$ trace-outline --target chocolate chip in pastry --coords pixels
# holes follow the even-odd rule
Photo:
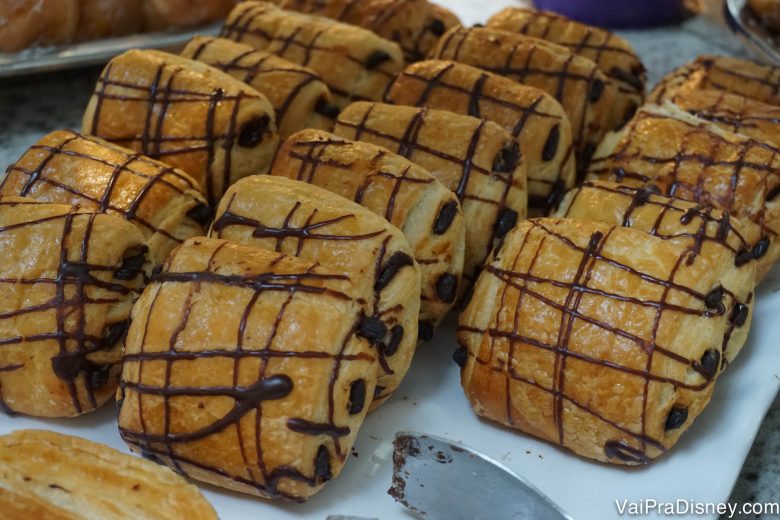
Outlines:
[[[146,30],[160,30],[174,28],[195,27],[224,18],[231,10],[239,0],[142,0]]]
[[[324,80],[333,94],[338,106],[342,108],[354,100],[379,100],[387,84],[395,73],[400,72],[404,66],[403,53],[398,45],[362,28],[337,22],[327,18],[283,10],[267,2],[246,1],[239,4],[230,14],[221,33],[223,37],[250,45],[257,49],[272,53],[297,64],[310,68]]]
[[[84,212],[67,205],[40,203],[29,198],[0,198],[0,241],[3,245],[3,253],[0,257],[0,284],[3,297],[0,303],[0,410],[43,417],[71,417],[94,410],[113,396],[117,385],[122,342],[133,303],[140,293],[152,265],[141,231],[118,216]]]
[[[18,430],[0,437],[0,508],[6,520],[22,520],[32,518],[45,520],[124,519],[140,520],[144,519],[177,520],[183,518],[194,520],[217,520],[216,512],[196,487],[166,468],[152,462],[123,453],[107,446],[81,438],[42,430]]]
[[[86,41],[119,36],[141,32],[144,22],[143,6],[144,2],[136,0],[78,0],[79,8],[78,24],[75,34],[76,41]]]
[[[533,216],[546,215],[548,210],[555,207],[565,191],[573,186],[575,178],[575,165],[573,160],[571,126],[561,105],[542,90],[521,85],[509,79],[470,66],[448,61],[430,60],[410,65],[391,82],[385,96],[385,102],[400,105],[424,106],[489,120],[502,126],[518,139],[523,160],[526,165],[528,181],[528,213]]]
[[[0,179],[0,196],[24,196],[47,202],[77,205],[83,210],[120,214],[142,232],[155,262],[161,264],[173,248],[191,236],[202,235],[210,221],[211,211],[197,182],[180,170],[92,136],[85,136],[69,130],[62,130],[48,134],[27,150],[21,158],[7,169],[5,176]]]
[[[230,184],[247,175],[266,172],[279,142],[273,108],[263,95],[227,74],[199,62],[163,52],[151,50],[130,50],[111,60],[100,77],[83,118],[83,132],[99,137],[161,160],[188,173],[205,189],[208,202],[215,204]]]
[[[70,42],[76,33],[79,19],[79,0],[15,0],[0,2],[0,52],[16,52],[34,45],[55,45]]]
[[[304,130],[293,135],[281,145],[271,170],[272,174],[315,184],[356,202],[384,218],[401,230],[407,238],[422,269],[422,300],[420,318],[420,339],[430,339],[428,333],[446,314],[454,303],[462,278],[464,258],[464,219],[456,196],[433,177],[428,171],[401,157],[373,144],[351,141],[322,131]]]
[[[375,392],[378,364],[373,347],[359,333],[363,308],[357,301],[354,285],[342,274],[333,273],[315,264],[270,251],[209,238],[194,238],[177,247],[160,273],[154,276],[133,311],[133,321],[127,336],[120,389],[119,429],[122,436],[131,448],[166,464],[188,477],[229,489],[271,498],[303,501],[340,473]]]
[[[425,168],[441,183],[455,193],[461,203],[466,227],[463,289],[475,280],[479,268],[494,246],[516,223],[527,216],[527,191],[526,168],[518,142],[501,126],[493,122],[425,107],[412,107],[364,102],[358,102],[347,107],[338,118],[333,132],[343,137],[379,145]]]
[[[662,193],[721,209],[742,220],[745,241],[752,246],[752,255],[757,261],[757,279],[761,280],[780,255],[780,245],[777,238],[780,227],[780,158],[773,148],[740,135],[728,132],[712,124],[691,115],[670,104],[661,106],[645,105],[624,129],[605,137],[594,156],[589,172],[589,179],[613,181],[636,187],[656,186]]]
[[[372,408],[376,407],[394,392],[408,370],[416,347],[420,297],[420,269],[413,259],[413,253],[404,235],[387,221],[352,201],[313,185],[281,177],[264,175],[248,177],[239,181],[228,190],[220,203],[210,235],[233,242],[271,250],[320,264],[331,271],[347,274],[364,302],[364,316],[357,333],[369,340],[379,361],[378,394],[373,397]]]
[[[660,194],[651,186],[638,188],[600,181],[585,181],[582,186],[569,192],[563,200],[554,217],[596,221],[618,226],[630,227],[675,243],[691,252],[686,262],[693,263],[704,257],[717,273],[722,288],[712,293],[709,302],[715,309],[722,305],[725,311],[722,315],[727,324],[720,352],[721,361],[724,365],[733,361],[745,343],[749,331],[753,308],[756,264],[751,253],[753,245],[745,242],[745,232],[739,219],[732,219],[728,213],[707,206]]]
[[[709,401],[718,372],[720,348],[724,331],[721,308],[711,309],[709,295],[720,286],[716,271],[703,259],[690,265],[686,262],[689,252],[673,243],[630,228],[569,219],[534,219],[521,222],[508,236],[478,280],[471,302],[460,318],[457,337],[462,346],[456,357],[464,363],[461,375],[463,388],[476,414],[572,450],[583,457],[619,464],[646,464],[672,447]]]

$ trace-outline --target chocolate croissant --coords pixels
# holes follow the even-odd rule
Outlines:
[[[183,172],[134,152],[91,136],[85,136],[69,130],[62,130],[48,134],[31,147],[18,161],[10,166],[0,181],[0,196],[24,196],[47,202],[76,205],[84,210],[119,214],[142,231],[154,262],[161,264],[173,248],[191,236],[203,235],[211,217],[211,211],[197,182]]]
[[[310,184],[274,176],[251,176],[240,181],[230,188],[221,201],[210,236],[233,242],[271,250],[319,264],[332,271],[345,274],[352,281],[365,304],[364,317],[356,333],[368,339],[375,351],[380,367],[372,407],[376,407],[396,390],[410,366],[417,342],[417,323],[420,305],[420,268],[413,259],[413,253],[404,235],[385,220],[359,205],[340,196]]]
[[[141,232],[119,216],[84,212],[67,205],[42,203],[31,199],[10,197],[0,199],[0,240],[4,246],[0,259],[0,292],[3,296],[0,308],[0,410],[43,417],[71,417],[97,409],[113,396],[117,387],[122,341],[132,306],[153,266]]]
[[[252,47],[225,39],[206,36],[195,36],[182,51],[182,56],[200,61],[223,71],[244,82],[265,96],[274,107],[279,134],[282,139],[299,130],[309,128],[332,130],[333,120],[340,110],[335,104],[328,88],[319,76],[309,69],[287,61],[267,52],[255,51]]]
[[[470,66],[448,61],[430,60],[410,65],[391,82],[385,95],[385,102],[399,105],[424,106],[489,120],[502,126],[517,138],[527,171],[528,183],[528,211],[530,215],[541,216],[556,206],[564,192],[573,186],[575,178],[575,164],[573,160],[571,126],[561,105],[542,90],[521,85],[509,79]]]
[[[636,187],[655,186],[663,193],[717,208],[742,221],[745,241],[752,246],[750,251],[743,251],[741,261],[757,260],[757,279],[761,280],[780,255],[780,245],[777,239],[780,227],[780,159],[774,149],[746,137],[728,132],[668,104],[663,106],[648,105],[639,110],[635,118],[623,129],[606,137],[595,154],[589,172],[589,179],[613,181]]]
[[[703,257],[716,272],[723,288],[719,303],[725,307],[721,318],[726,321],[726,330],[720,350],[723,366],[733,361],[744,345],[748,334],[753,311],[756,263],[753,259],[745,261],[753,245],[745,241],[745,232],[739,219],[732,219],[728,213],[677,198],[662,195],[649,188],[639,188],[601,181],[585,181],[582,186],[569,192],[563,200],[554,217],[596,221],[616,226],[630,227],[673,242],[691,251],[685,262],[692,263]]]
[[[430,339],[434,327],[454,304],[461,282],[464,259],[464,219],[456,196],[439,182],[426,170],[378,146],[366,143],[350,141],[322,131],[304,130],[288,138],[280,147],[271,170],[272,174],[315,184],[356,202],[386,219],[404,233],[422,270],[422,297],[419,334],[420,339]]]
[[[221,33],[222,37],[250,45],[254,48],[275,54],[296,64],[310,68],[324,80],[333,94],[337,105],[342,108],[355,100],[379,100],[387,84],[394,74],[401,71],[404,66],[403,53],[398,45],[362,28],[333,21],[327,18],[283,10],[268,2],[246,1],[239,4],[230,14]]]
[[[379,145],[425,168],[441,183],[456,194],[461,204],[466,225],[465,245],[464,278],[474,281],[478,269],[496,243],[520,220],[526,218],[527,208],[526,167],[518,143],[505,129],[493,122],[439,110],[364,102],[359,102],[351,105],[340,114],[333,132],[343,137]]]
[[[461,316],[458,328],[459,349],[454,357],[462,364],[461,382],[476,414],[556,444],[587,458],[618,464],[646,464],[671,448],[709,402],[720,363],[720,348],[724,333],[723,305],[715,300],[723,294],[717,274],[705,260],[688,264],[688,249],[637,230],[602,223],[562,219],[533,219],[522,222],[509,233],[479,278],[471,302]]]
[[[342,274],[331,272],[314,264],[274,252],[209,238],[190,239],[175,250],[160,273],[154,276],[133,311],[133,320],[127,336],[119,396],[120,408],[118,417],[121,436],[129,446],[191,478],[241,492],[272,498],[304,501],[341,471],[374,394],[378,363],[372,345],[358,333],[363,313],[352,283]]]
[[[188,173],[205,189],[208,201],[214,205],[230,184],[247,175],[266,172],[279,142],[273,108],[264,96],[231,76],[202,63],[159,51],[147,50],[131,50],[111,60],[101,75],[83,118],[83,133],[96,136],[161,160]]]

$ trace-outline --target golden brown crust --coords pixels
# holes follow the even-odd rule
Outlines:
[[[668,103],[662,106],[647,105],[640,110],[635,118],[621,131],[607,136],[595,154],[590,167],[589,178],[612,181],[633,186],[655,185],[664,193],[706,205],[711,205],[742,220],[745,240],[753,246],[754,257],[758,260],[757,279],[761,279],[769,270],[780,254],[778,235],[780,228],[780,159],[774,149],[740,135],[727,132],[703,120],[698,119]]]
[[[404,233],[422,270],[422,300],[420,317],[422,329],[420,333],[421,339],[427,339],[425,330],[438,323],[454,304],[454,297],[443,298],[437,287],[442,279],[449,286],[460,287],[463,270],[465,229],[463,216],[456,196],[435,179],[428,171],[376,145],[348,140],[323,131],[305,130],[292,135],[280,147],[271,170],[272,174],[315,184],[356,202],[386,219]]]
[[[225,39],[206,36],[195,36],[182,51],[182,56],[200,61],[217,68],[244,82],[265,96],[274,107],[279,134],[282,139],[303,128],[311,128],[327,130],[332,129],[334,116],[339,113],[328,88],[319,76],[309,69],[295,64],[269,53],[255,50],[250,46]]]
[[[18,0],[11,2],[7,1],[0,3],[0,52],[16,52],[28,47],[36,45],[55,45],[69,42],[73,37],[77,27],[79,15],[79,0]]]
[[[127,337],[120,390],[119,427],[123,438],[133,449],[152,456],[192,478],[237,491],[273,498],[304,501],[340,472],[368,408],[375,389],[378,363],[369,342],[356,334],[363,312],[353,285],[343,274],[333,273],[310,262],[269,251],[209,238],[189,239],[174,251],[161,273],[153,277],[133,311],[133,321]]]
[[[362,102],[351,104],[340,114],[333,133],[349,139],[372,143],[385,148],[423,167],[447,188],[454,192],[461,203],[466,227],[464,277],[473,281],[479,268],[493,247],[516,222],[527,216],[527,191],[526,168],[518,143],[507,131],[497,124],[489,121],[433,109]]]
[[[400,72],[405,64],[400,46],[365,29],[334,21],[328,18],[283,10],[267,2],[246,1],[239,4],[230,14],[221,33],[222,37],[237,41],[274,54],[294,63],[310,68],[325,81],[339,106],[343,108],[354,100],[379,100],[387,84],[395,73]]]
[[[413,259],[413,253],[404,235],[387,221],[352,201],[313,185],[276,176],[253,176],[241,180],[228,190],[220,203],[210,236],[246,245],[272,250],[320,264],[331,271],[348,275],[364,302],[365,334],[376,350],[380,367],[375,396],[371,405],[375,408],[396,390],[409,368],[416,347],[420,297],[420,268]],[[380,322],[379,332],[370,330]]]
[[[196,27],[226,17],[238,0],[142,0],[145,19],[146,30],[159,30],[169,28]]]
[[[143,233],[155,262],[161,264],[173,248],[189,237],[203,234],[211,213],[199,185],[186,173],[95,137],[81,135],[69,130],[61,130],[47,135],[30,148],[18,161],[9,167],[0,182],[0,196],[24,196],[47,202],[77,205],[83,210],[119,214],[132,223]]]
[[[85,41],[103,38],[119,36],[142,31],[144,20],[142,3],[137,0],[79,0],[79,11],[78,26],[74,36],[77,41]]]
[[[575,178],[575,167],[572,151],[571,126],[561,105],[542,90],[521,85],[509,79],[470,66],[448,61],[430,60],[410,65],[389,84],[385,97],[386,102],[399,105],[424,106],[489,120],[502,126],[518,139],[527,171],[530,215],[542,215],[555,206],[564,192],[573,186]]]
[[[33,518],[42,520],[113,519],[141,520],[151,518],[174,520],[184,518],[196,520],[217,520],[216,513],[196,487],[166,468],[152,462],[128,455],[103,445],[80,438],[42,430],[20,430],[0,437],[0,507],[6,520],[22,520]]]
[[[673,445],[709,401],[718,370],[720,345],[724,328],[718,312],[706,307],[707,295],[720,284],[706,260],[687,265],[685,248],[633,229],[568,219],[534,219],[522,222],[508,236],[478,280],[472,301],[460,318],[458,337],[466,363],[461,375],[464,390],[478,414],[562,446],[588,458],[620,464],[643,464],[651,461]]]
[[[244,176],[266,172],[279,141],[273,108],[263,95],[227,74],[199,62],[162,52],[150,50],[131,50],[111,60],[102,73],[83,118],[83,132],[111,141],[182,169],[194,178],[205,190],[210,203],[215,204],[230,184]]]
[[[724,365],[733,361],[745,343],[750,326],[753,311],[756,262],[751,259],[743,263],[743,256],[749,256],[753,245],[746,242],[741,221],[731,218],[729,214],[716,209],[680,199],[659,194],[650,189],[631,187],[605,181],[585,181],[582,186],[568,193],[552,217],[597,221],[616,226],[630,227],[675,243],[691,252],[687,262],[695,262],[704,257],[715,270],[725,291],[722,302],[725,308],[722,318],[727,321],[726,330],[721,349],[721,358]]]
[[[780,31],[780,3],[776,0],[748,0],[747,3],[751,11],[761,22],[765,26],[772,31]]]
[[[3,296],[0,309],[0,410],[44,417],[71,417],[94,410],[111,398],[116,388],[123,335],[131,309],[152,267],[142,235],[134,226],[118,216],[83,212],[67,205],[41,203],[30,198],[0,198],[0,237],[4,253],[0,258],[0,285]]]

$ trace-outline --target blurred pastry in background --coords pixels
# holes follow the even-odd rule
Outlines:
[[[0,52],[16,52],[31,46],[42,45],[54,45],[71,41],[75,35],[79,22],[79,0],[5,0],[0,3]]]
[[[80,9],[77,29],[75,36],[75,41],[86,41],[119,36],[141,32],[144,26],[144,9],[145,3],[137,0],[80,0]]]
[[[747,0],[747,5],[753,15],[771,32],[780,32],[780,0]]]
[[[158,30],[170,28],[196,27],[225,17],[239,0],[142,0],[146,30]]]

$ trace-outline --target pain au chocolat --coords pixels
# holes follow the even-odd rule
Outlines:
[[[724,332],[722,309],[709,306],[709,295],[721,285],[716,272],[705,259],[688,265],[686,248],[635,229],[570,219],[530,219],[519,224],[506,238],[477,282],[473,298],[461,316],[458,329],[460,348],[455,357],[462,365],[461,382],[476,414],[559,445],[585,457],[618,464],[646,464],[673,446],[710,400],[720,362],[719,354]]]
[[[279,134],[282,139],[299,130],[306,128],[330,130],[339,109],[335,104],[328,88],[319,76],[309,69],[290,62],[270,53],[255,50],[250,46],[222,38],[206,36],[195,36],[182,51],[182,56],[200,61],[225,72],[237,79],[244,82],[265,96],[274,107]]]
[[[466,65],[449,61],[429,60],[410,65],[391,82],[385,95],[385,103],[431,108],[489,120],[501,125],[518,140],[527,172],[528,186],[528,213],[533,216],[544,215],[557,204],[565,191],[573,186],[575,178],[575,163],[572,151],[572,133],[570,123],[561,105],[542,90],[522,85],[507,78]]]
[[[604,181],[585,181],[580,187],[572,190],[566,195],[553,217],[603,222],[611,225],[630,227],[678,244],[691,252],[685,262],[693,263],[704,257],[717,272],[722,289],[710,295],[712,306],[724,305],[723,319],[727,322],[721,349],[721,359],[724,365],[733,361],[745,343],[749,331],[753,308],[756,264],[753,259],[743,263],[741,256],[750,255],[752,244],[747,243],[741,221],[730,217],[729,213],[681,199],[660,194],[652,189],[632,187]]]
[[[141,232],[119,216],[86,212],[67,205],[42,203],[31,199],[7,197],[0,199],[0,241],[3,253],[0,257],[0,285],[3,296],[0,306],[0,411],[45,417],[71,417],[94,410],[113,396],[117,386],[122,342],[132,306],[153,266]]]
[[[364,318],[356,333],[368,339],[375,351],[380,367],[372,407],[376,407],[396,390],[409,368],[416,347],[420,297],[420,271],[408,242],[400,230],[362,206],[317,186],[281,177],[264,175],[247,177],[230,188],[221,201],[210,236],[275,251],[319,264],[332,271],[345,274],[354,284],[364,303]]]
[[[425,168],[446,187],[455,193],[461,204],[466,225],[464,277],[473,281],[479,268],[494,246],[516,223],[527,216],[527,192],[526,169],[518,142],[501,126],[493,122],[425,107],[411,107],[357,101],[340,114],[333,132],[343,137],[379,145]]]
[[[317,185],[356,202],[384,218],[402,231],[408,240],[422,271],[422,299],[420,317],[419,338],[425,340],[430,339],[434,328],[454,304],[462,279],[465,251],[465,223],[457,197],[423,168],[381,147],[367,143],[351,141],[323,131],[303,130],[288,138],[280,147],[271,170],[272,175],[281,176]]]
[[[268,2],[246,1],[237,5],[228,18],[221,33],[222,37],[250,45],[257,49],[272,53],[296,64],[310,68],[324,80],[334,96],[337,105],[342,108],[355,100],[379,100],[387,84],[395,73],[400,72],[404,66],[403,53],[397,44],[380,37],[366,29],[334,21],[328,18],[284,10]]]
[[[334,273],[313,263],[274,252],[210,238],[191,238],[173,252],[161,272],[154,276],[133,310],[133,319],[126,342],[119,396],[119,428],[123,439],[133,449],[166,464],[191,478],[233,490],[270,498],[303,501],[340,473],[375,392],[378,362],[370,343],[358,334],[363,312],[353,285],[344,274]]]
[[[96,137],[81,135],[68,129],[48,134],[27,150],[18,161],[10,166],[0,181],[0,196],[23,196],[46,202],[77,205],[83,210],[119,214],[132,223],[142,232],[155,262],[161,264],[173,248],[191,236],[203,235],[211,217],[211,211],[197,182],[182,171]]]
[[[655,187],[663,193],[717,208],[742,221],[745,241],[751,246],[750,251],[740,252],[739,263],[747,262],[752,258],[757,259],[757,280],[761,280],[780,255],[780,244],[777,236],[780,230],[780,159],[775,149],[741,135],[732,133],[691,115],[670,104],[661,106],[645,105],[625,128],[605,137],[594,156],[589,172],[589,179],[612,181],[636,187]]]
[[[99,520],[112,519],[145,520],[151,518],[163,520],[217,520],[216,512],[196,487],[170,470],[152,462],[123,453],[107,446],[77,437],[41,430],[18,430],[0,437],[0,509],[5,520]]]
[[[215,204],[230,184],[247,175],[266,172],[279,142],[273,108],[263,95],[231,76],[197,61],[155,50],[131,50],[112,59],[101,74],[83,118],[83,131],[163,161],[188,173],[205,189],[209,203]]]

